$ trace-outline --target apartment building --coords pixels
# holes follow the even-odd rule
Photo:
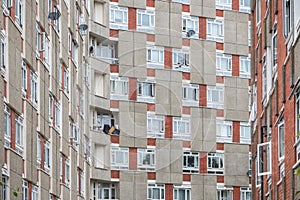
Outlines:
[[[252,59],[252,93],[253,101],[251,114],[250,116],[253,127],[252,142],[253,140],[252,152],[253,160],[252,165],[253,173],[252,181],[253,199],[299,199],[300,197],[296,195],[296,191],[300,189],[300,178],[295,173],[300,168],[299,121],[299,54],[299,48],[300,2],[295,0],[267,1],[255,0],[252,8],[253,16],[252,20],[253,28],[253,38]]]
[[[250,61],[251,45],[250,0],[110,0],[34,0],[3,0],[1,24],[1,62],[0,99],[3,110],[0,114],[5,126],[0,126],[1,136],[0,141],[0,162],[2,170],[1,199],[55,200],[60,199],[121,199],[202,200],[219,199],[228,200],[251,199],[251,133],[249,121],[250,108]]]

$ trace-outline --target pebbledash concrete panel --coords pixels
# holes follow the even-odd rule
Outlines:
[[[216,16],[215,12],[216,8],[215,1],[207,0],[190,0],[190,11],[191,15],[196,16],[208,18],[215,18]]]
[[[133,200],[146,199],[147,197],[147,172],[132,172],[120,171],[120,199],[125,200]]]
[[[191,195],[193,198],[193,200],[215,200],[216,191],[217,185],[216,177],[215,175],[193,174],[191,176]]]

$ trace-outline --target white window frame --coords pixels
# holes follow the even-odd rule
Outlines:
[[[147,188],[147,200],[165,200],[165,185],[163,184],[148,183]]]
[[[0,197],[2,197],[2,200],[8,200],[10,195],[9,194],[8,181],[9,177],[5,174],[2,173],[2,177],[1,182],[2,180],[2,186],[0,188]]]
[[[96,185],[95,183],[95,188],[93,188],[97,191],[96,194],[96,200],[102,200],[108,198],[108,199],[115,200],[116,198],[116,185],[112,183],[97,183]],[[108,194],[108,197],[103,195],[106,193]],[[97,185],[97,190],[96,188]]]
[[[222,109],[224,106],[224,86],[222,85],[219,85],[215,86],[207,86],[207,107],[212,108]],[[213,93],[217,93],[218,98],[217,101],[214,101],[213,98]]]
[[[38,195],[39,197],[38,191],[38,187],[36,186],[32,186],[32,189],[31,200],[38,200]]]
[[[247,58],[247,56],[239,56],[240,64],[240,77],[245,78],[246,78],[250,79],[251,77],[251,57],[250,54]]]
[[[23,5],[22,0],[15,0],[15,18],[18,25],[22,28],[23,22]]]
[[[80,132],[79,134],[80,129],[79,128],[75,123],[71,122],[69,124],[69,137],[70,141],[72,138],[73,143],[77,145],[80,144]]]
[[[182,117],[173,117],[173,137],[174,139],[185,140],[190,140],[191,134],[190,129],[191,129],[190,125],[191,127],[190,117],[188,116],[184,116]],[[181,126],[183,126],[183,130],[179,130],[181,129]]]
[[[59,133],[61,132],[62,124],[62,110],[60,102],[56,101],[55,104],[55,125],[56,131],[57,129]]]
[[[122,100],[128,100],[128,78],[126,77],[120,77],[111,75],[110,78],[110,91],[111,99]],[[118,91],[118,84],[121,89],[121,91]],[[119,85],[120,84],[122,85]]]
[[[283,0],[282,2],[283,2],[282,9],[283,23],[283,27],[285,39],[286,37],[287,39],[292,29],[292,5],[293,7],[291,0]]]
[[[128,148],[116,147],[112,146],[111,149],[111,169],[124,170],[128,170],[129,168],[129,150]],[[119,153],[122,158],[121,161],[117,161],[117,157]]]
[[[224,158],[224,154],[222,153],[208,153],[207,160],[207,164],[208,174],[224,174],[224,164],[225,166]],[[217,166],[213,166],[212,160],[216,160],[217,164]]]
[[[296,154],[296,159],[299,163],[300,159],[300,90],[298,89],[295,96],[295,138]]]
[[[232,55],[229,54],[219,53],[217,51],[216,56],[216,74],[222,76],[232,76]]]
[[[11,136],[11,112],[9,107],[5,104],[4,105],[4,146],[8,148],[10,148]]]
[[[217,185],[217,195],[216,199],[225,200],[232,200],[233,198],[233,188],[231,187],[226,187],[222,185]]]
[[[81,170],[79,175],[80,181],[80,194],[83,198],[85,191],[85,184],[84,180],[85,180],[84,172],[82,171]]]
[[[281,163],[284,159],[285,155],[285,140],[284,142],[285,136],[285,132],[284,127],[285,129],[284,120],[285,119],[281,119],[278,125],[278,158]]]
[[[165,117],[162,115],[157,115],[149,113],[147,115],[147,137],[150,138],[164,138],[165,126]]]
[[[115,29],[128,30],[128,8],[126,7],[121,7],[115,4],[110,4],[109,17],[110,23],[109,27],[112,29]],[[116,13],[117,12],[121,12],[122,16],[122,20],[121,18],[120,22],[116,22],[116,17],[115,19]]]
[[[184,151],[183,154],[183,173],[198,174],[199,172],[199,167],[200,159],[199,154],[198,152]],[[189,163],[191,160],[191,164]]]
[[[182,101],[183,106],[198,106],[199,104],[199,86],[200,85],[196,84],[183,83],[182,86],[182,91],[183,103]]]
[[[252,192],[251,187],[241,187],[240,190],[240,200],[251,200],[252,198]],[[249,195],[250,193],[250,197]]]
[[[24,180],[22,180],[22,200],[28,200],[28,191],[29,193],[28,188],[28,182]]]
[[[147,45],[147,68],[153,68],[160,69],[164,69],[164,47],[160,46]],[[154,59],[154,55],[156,55],[157,54],[158,61]]]
[[[137,86],[137,101],[142,102],[154,103],[155,102],[156,90],[156,85],[154,80],[150,79],[138,79]]]
[[[240,143],[247,144],[251,144],[251,125],[249,123],[241,122],[240,123]]]
[[[70,182],[70,159],[69,159],[65,157],[65,182],[66,186],[69,186]]]
[[[216,137],[217,142],[227,142],[231,143],[232,141],[233,130],[233,126],[232,121],[226,121],[219,119],[217,119],[216,122]]]
[[[40,168],[41,159],[42,155],[41,141],[41,137],[38,133],[37,136],[37,147],[36,145],[37,149],[37,167]]]
[[[206,35],[207,40],[209,40],[219,42],[224,42],[224,20],[223,18],[219,18],[213,19],[208,18],[207,21],[207,37]],[[213,28],[215,25],[217,29],[217,33]]]
[[[117,44],[112,42],[105,42],[107,41],[99,43],[97,41],[96,50],[96,56],[101,58],[111,64],[113,64],[117,63]]]
[[[224,1],[225,0],[216,0],[216,8],[218,9],[231,10],[232,8],[232,0],[226,0],[226,4]]]
[[[188,37],[187,34],[189,30],[192,30],[196,33],[188,38],[195,38],[195,39],[199,38],[199,17],[187,15],[188,14],[183,14],[182,17],[182,36],[183,38],[187,38]]]
[[[7,60],[8,52],[6,38],[6,37],[3,31],[1,31],[1,47],[0,51],[1,53],[0,57],[1,69],[1,74],[4,74],[5,75],[7,70],[7,66],[8,58]]]
[[[24,60],[22,60],[22,65],[21,69],[22,73],[22,97],[24,98],[26,97],[27,85],[27,73],[26,62],[25,64]]]
[[[184,184],[182,185],[174,185],[173,191],[174,195],[174,198],[172,199],[177,200],[191,200],[191,185]],[[184,199],[180,199],[179,196],[179,192],[184,192],[184,197],[185,195]]]
[[[49,172],[51,168],[51,147],[50,142],[45,140],[44,143],[44,166],[46,170],[47,171]]]
[[[66,67],[65,65],[64,68],[64,88],[63,88],[67,95],[69,94],[69,85],[70,81],[69,78],[70,80],[69,71]]]
[[[256,14],[256,26],[260,27],[261,21],[261,0],[256,0],[256,5],[255,3],[256,7],[255,5],[256,12],[255,10]]]
[[[38,77],[36,73],[32,71],[30,73],[30,83],[31,101],[36,108],[38,104],[38,88],[39,90],[38,83]]]
[[[185,72],[190,72],[190,49],[188,48],[176,49],[178,48],[173,48],[172,51],[172,62],[173,70],[175,70]]]
[[[24,134],[23,131],[23,118],[18,115],[15,115],[15,125],[16,141],[16,151],[21,155],[23,155],[23,144],[24,146],[23,139]]]
[[[240,4],[239,11],[242,12],[250,13],[251,11],[251,7],[250,9],[251,4],[251,0],[240,0]],[[248,2],[249,5],[247,5]]]
[[[137,31],[139,31],[149,33],[154,33],[155,27],[155,10],[153,9],[147,8],[146,10],[142,9],[137,9],[137,27]],[[149,25],[143,23],[146,17],[147,20],[148,18],[149,24]]]
[[[273,70],[274,72],[277,66],[278,52],[278,37],[277,24],[277,22],[274,26],[272,38],[272,62]]]
[[[156,162],[156,153],[155,149],[143,149],[139,148],[138,151],[138,170],[154,171],[155,170]],[[144,162],[145,161],[147,162]]]
[[[257,174],[258,176],[269,175],[272,173],[272,156],[271,151],[272,153],[271,146],[271,142],[267,142],[263,143],[257,144],[257,157],[258,155],[257,162],[258,160],[257,167]],[[267,163],[267,167],[268,166],[266,171],[263,171],[263,169],[261,169],[261,160],[262,162],[261,156],[263,152],[263,157],[265,158],[265,156],[264,154],[267,154],[266,159],[267,157],[267,162],[265,161],[262,163]],[[264,149],[265,146],[268,149]]]
[[[44,57],[44,61],[45,65],[49,70],[50,62],[50,40],[49,38],[45,36],[44,43],[44,55],[43,53]]]
[[[190,4],[190,0],[172,0],[172,2],[175,2],[185,4]]]

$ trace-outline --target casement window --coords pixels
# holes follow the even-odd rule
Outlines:
[[[222,19],[219,18],[215,19],[207,19],[207,40],[210,40],[218,42],[224,42],[224,20]]]
[[[199,103],[198,104],[199,98],[199,85],[197,84],[188,84],[184,83],[182,87],[183,88],[182,93],[183,91],[182,97],[183,95],[183,104],[188,105],[186,106],[190,105],[189,102],[194,101],[195,101],[196,104],[193,104],[197,106]]]
[[[7,176],[3,174],[2,175],[2,184],[0,190],[1,188],[1,192],[0,196],[1,195],[0,197],[3,197],[0,199],[4,200],[8,200],[10,195],[9,196],[8,183],[8,176]]]
[[[100,57],[106,60],[112,64],[116,64],[113,62],[117,62],[117,60],[115,60],[117,57],[117,44],[115,43],[110,42],[110,43],[105,42],[99,43],[97,41],[96,50],[96,56]]]
[[[295,144],[297,144],[296,149],[296,159],[297,161],[300,160],[300,142],[299,144],[300,138],[300,90],[298,89],[295,96],[295,122],[296,120],[295,125]]]
[[[39,59],[40,57],[40,52],[44,51],[44,43],[46,36],[45,37],[45,32],[42,32],[41,28],[38,23],[37,25],[36,23],[36,55]]]
[[[7,48],[6,38],[4,34],[3,33],[2,31],[1,33],[1,37],[0,56],[1,72],[2,70],[5,74],[7,67],[7,57],[8,53]]]
[[[233,188],[229,188],[222,186],[218,185],[217,188],[217,198],[215,199],[220,200],[232,200],[233,198]]]
[[[177,49],[173,48],[172,52],[172,56],[173,70],[176,70],[185,72],[189,72],[190,70],[190,52],[189,48]]]
[[[72,59],[73,61],[77,66],[78,62],[78,56],[79,58],[78,54],[78,51],[79,47],[78,42],[74,39],[72,39]]]
[[[10,147],[11,137],[11,112],[9,107],[5,104],[4,105],[4,146],[8,148]]]
[[[279,165],[279,177],[281,181],[285,176],[285,163],[283,162],[282,161]]]
[[[81,170],[79,170],[78,175],[78,182],[77,180],[78,187],[77,185],[78,194],[83,197],[85,192],[85,187],[84,176],[84,172]],[[79,188],[79,184],[80,182],[80,186]]]
[[[79,132],[80,130],[78,126],[72,122],[70,122],[69,125],[69,136],[70,142],[72,141],[73,143],[77,145],[80,144],[80,136]]]
[[[65,184],[68,186],[70,183],[70,160],[67,158],[65,158]]]
[[[186,15],[182,15],[182,36],[185,37],[194,38],[198,38],[199,32],[199,18],[194,16]],[[190,34],[191,30],[193,33],[194,34]]]
[[[256,26],[259,26],[261,21],[261,0],[256,0],[256,5],[255,3],[256,7],[255,6],[256,12],[255,10],[256,13]]]
[[[264,142],[266,143],[261,143],[257,145],[257,174],[258,176],[267,175],[271,174],[272,170],[271,171],[272,167],[271,146],[271,142]]]
[[[251,21],[248,21],[248,46],[251,46],[252,38],[252,33],[251,28],[252,26]]]
[[[129,152],[128,148],[115,147],[111,147],[111,169],[126,170],[128,170],[129,165],[128,164],[129,156]]]
[[[173,138],[175,139],[190,140],[190,117],[173,117]]]
[[[285,144],[284,140],[285,136],[284,125],[284,119],[282,118],[279,123],[278,126],[278,157],[279,161],[282,161],[284,159],[285,151]]]
[[[27,83],[27,71],[25,62],[22,60],[22,68],[21,66],[22,75],[21,80],[22,84],[21,88],[22,86],[22,97],[24,98],[26,97]]]
[[[240,143],[249,144],[251,144],[251,127],[249,123],[242,123],[241,121],[240,126]]]
[[[164,118],[165,118],[163,115],[147,114],[147,137],[150,138],[163,138],[164,136],[165,126],[165,122]]]
[[[48,100],[49,111],[48,116],[49,114],[49,121],[51,125],[53,122],[53,112],[54,100],[52,95],[50,93],[49,95],[49,102]]]
[[[49,47],[50,43],[50,39],[49,41],[48,37],[45,37],[44,42],[44,55],[43,53],[44,57],[44,62],[47,68],[49,68],[50,62],[50,45]]]
[[[275,71],[274,68],[276,68],[277,62],[277,53],[278,55],[277,48],[277,44],[278,40],[277,35],[277,24],[275,24],[273,29],[272,42],[272,57],[273,71]]]
[[[149,45],[147,47],[147,67],[152,68],[158,68],[163,69],[164,67],[164,47],[157,46],[153,46]]]
[[[29,198],[28,183],[27,181],[23,180],[22,181],[22,200],[28,200]]]
[[[107,83],[106,82],[106,77],[105,79],[106,75],[105,74],[95,73],[94,74],[94,78],[95,92],[95,96],[105,97],[106,96],[105,87]],[[91,78],[89,78],[89,83],[91,80]]]
[[[54,104],[55,108],[55,128],[57,129],[59,133],[61,132],[62,122],[62,115],[61,104],[59,102],[55,102],[55,106]]]
[[[37,74],[32,71],[30,73],[30,83],[31,101],[36,107],[38,103],[38,78]]]
[[[67,68],[65,66],[64,69],[64,91],[68,92],[66,93],[69,94],[69,72]]]
[[[100,112],[96,112],[96,110],[93,114],[93,126],[95,126],[94,129],[100,130],[104,130],[106,126],[110,128],[112,125],[117,126],[117,124],[113,116],[108,114],[104,114]]]
[[[207,86],[207,106],[211,108],[220,108],[222,109],[224,105],[224,87],[222,86]]]
[[[216,120],[216,130],[217,142],[232,142],[232,121]]]
[[[23,11],[22,9],[23,5],[22,0],[15,0],[15,17],[16,21],[19,25],[21,28],[23,24]]]
[[[38,187],[36,186],[32,186],[32,189],[31,200],[38,200]]]
[[[44,143],[44,165],[45,169],[49,171],[51,167],[51,155],[50,146],[50,142],[45,140]]]
[[[61,14],[59,10],[58,9],[56,0],[49,0],[48,3],[48,12],[51,13],[57,13],[59,15]],[[60,18],[59,16],[59,18],[55,20],[51,20],[51,24],[54,25],[54,29],[58,32],[59,32]]]
[[[258,171],[259,167],[258,169],[258,164],[259,162],[257,158],[255,158],[255,172],[258,172],[256,174],[255,181],[255,185],[257,188],[261,186],[261,175],[260,177]]]
[[[216,0],[216,8],[218,9],[231,10],[232,8],[232,0]]]
[[[100,200],[106,199],[115,200],[117,198],[116,195],[116,185],[112,183],[96,183],[94,184],[94,188],[95,194],[94,192],[95,198],[93,199]]]
[[[165,185],[163,184],[156,184],[148,183],[147,190],[147,200],[165,200]]]
[[[15,123],[16,139],[17,151],[21,156],[23,153],[23,134],[24,136],[23,131],[23,118],[18,115],[16,115],[15,118]]]
[[[154,10],[146,9],[148,10],[137,9],[137,31],[139,31],[149,33],[154,33],[155,25],[155,12]]]
[[[84,95],[82,91],[80,91],[79,94],[79,113],[83,118],[84,114],[85,106],[84,102],[85,98],[84,100]]]
[[[240,0],[240,4],[239,11],[241,12],[245,12],[250,13],[251,9],[250,8],[251,4],[251,0]]]
[[[189,185],[174,185],[174,200],[191,200],[191,186]]]
[[[296,160],[299,161],[300,159],[300,145],[299,143],[296,147]]]
[[[266,96],[267,92],[267,65],[265,60],[265,58],[263,62],[262,73],[262,94],[263,98]]]
[[[41,160],[42,156],[41,157],[42,152],[41,154],[42,151],[41,142],[41,137],[38,133],[37,138],[37,166],[40,167]]]
[[[247,78],[251,78],[251,58],[249,55],[248,57],[244,56],[239,56],[240,60],[240,77]]]
[[[183,173],[199,173],[199,153],[197,152],[184,151],[183,154]]]
[[[284,36],[287,38],[288,37],[291,30],[292,24],[292,5],[291,0],[284,0],[282,1],[283,3],[283,14],[282,12],[283,18],[284,34]]]
[[[172,0],[172,2],[176,2],[184,4],[190,4],[190,0]]]
[[[224,172],[224,154],[222,153],[208,153],[208,173],[211,174],[223,174]]]
[[[246,187],[241,187],[240,190],[240,200],[251,200],[252,198],[252,192],[250,187],[244,188]]]
[[[112,4],[110,4],[110,26],[108,26],[112,29],[116,29],[127,30],[128,28],[128,8],[126,7],[120,7],[116,5]]]
[[[226,76],[231,76],[232,74],[232,55],[220,53],[216,53],[216,71],[217,75]]]
[[[89,138],[85,135],[84,138],[83,142],[84,148],[83,146],[84,153],[84,157],[86,161],[90,163],[91,161],[91,146]]]
[[[110,76],[110,89],[111,99],[128,99],[128,78],[126,77]]]
[[[155,170],[155,162],[156,164],[155,155],[155,149],[138,149],[138,170],[148,170],[150,171]]]
[[[13,4],[12,1],[13,0],[3,0],[3,5],[5,6],[6,10],[7,8],[11,8]]]
[[[153,80],[143,80],[139,79],[137,85],[137,101],[144,102],[154,103],[155,99],[155,84]]]

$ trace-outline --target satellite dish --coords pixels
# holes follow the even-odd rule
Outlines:
[[[195,31],[193,30],[189,30],[186,34],[187,37],[190,37],[194,35],[195,33]]]

